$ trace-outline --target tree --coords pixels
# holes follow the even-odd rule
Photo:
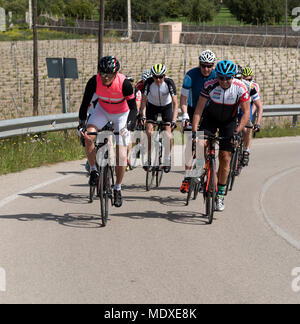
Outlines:
[[[166,11],[166,15],[171,18],[179,18],[182,14],[182,4],[178,1],[180,0],[168,0],[167,2]]]
[[[250,24],[254,24],[258,23],[263,24],[271,24],[280,23],[284,18],[284,2],[281,0],[254,0],[246,2],[242,0],[225,0],[225,4],[228,6],[232,13],[232,14],[236,16],[238,20],[243,21]]]
[[[216,13],[215,10],[214,6],[214,2],[207,0],[189,0],[187,5],[187,9],[186,13],[188,18],[191,22],[199,22],[208,21],[212,20]]]

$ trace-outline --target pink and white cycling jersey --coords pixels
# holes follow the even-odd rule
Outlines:
[[[123,86],[125,79],[126,81],[126,76],[122,74],[118,73],[117,74],[112,84],[108,87],[104,85],[99,74],[97,76],[97,84],[96,93],[99,97],[99,101],[98,101],[100,105],[107,113],[112,114],[119,114],[127,112],[130,109],[126,101],[134,99],[134,94],[130,95],[129,97],[125,97],[123,93]]]

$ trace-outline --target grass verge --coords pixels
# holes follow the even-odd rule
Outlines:
[[[256,138],[275,137],[298,136],[300,136],[300,127],[297,127],[295,128],[291,126],[290,127],[286,127],[270,126],[271,127],[263,128],[258,134],[257,132]]]
[[[80,143],[79,138],[76,131],[71,130],[69,131],[63,132],[48,133],[16,137],[8,139],[0,140],[0,175],[21,171],[27,169],[55,163],[59,162],[83,159],[85,156],[84,150]]]

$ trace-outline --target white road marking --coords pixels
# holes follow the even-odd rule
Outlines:
[[[0,201],[0,208],[13,201],[18,198],[19,198],[19,196],[32,192],[36,190],[54,183],[59,181],[67,179],[73,176],[74,175],[69,175],[65,176],[61,176],[51,180],[42,183],[38,185],[29,187],[17,193],[12,195],[5,198]]]
[[[281,237],[286,241],[292,246],[298,250],[300,251],[300,242],[295,239],[288,233],[281,228],[281,227],[274,223],[266,211],[263,205],[263,202],[265,195],[271,186],[273,186],[277,181],[286,176],[290,174],[299,170],[300,170],[300,167],[296,167],[289,170],[287,170],[269,179],[264,185],[260,194],[259,203],[260,210],[265,220],[269,225],[274,232]]]

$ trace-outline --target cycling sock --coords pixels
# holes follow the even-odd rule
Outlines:
[[[94,166],[90,166],[90,172],[95,171],[97,171],[97,168],[95,164]]]
[[[115,184],[114,189],[114,190],[121,191],[122,185],[120,184]]]
[[[224,196],[226,191],[226,185],[224,185],[218,184],[218,196]]]

